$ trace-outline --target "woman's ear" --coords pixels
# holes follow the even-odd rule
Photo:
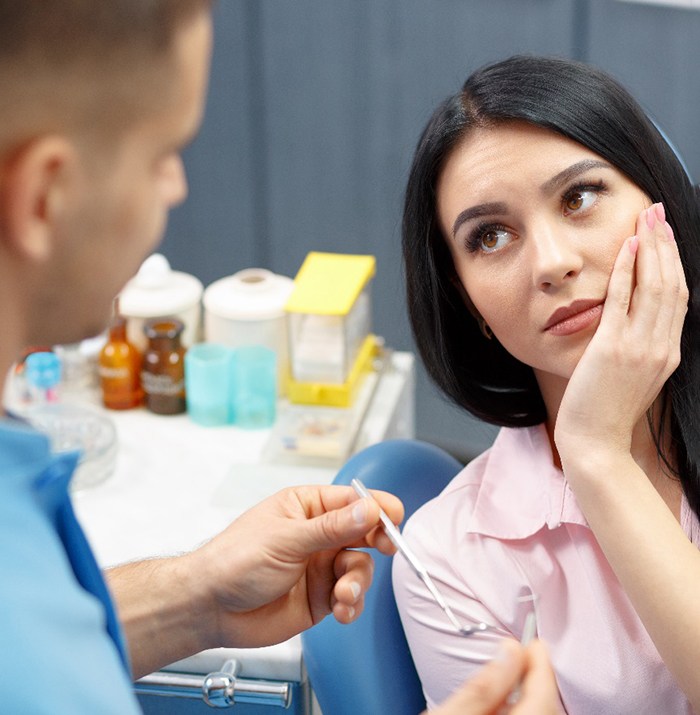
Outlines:
[[[493,337],[493,333],[491,329],[474,305],[465,288],[461,280],[453,269],[450,276],[450,280],[453,286],[459,295],[464,305],[476,321],[483,335],[490,341]]]
[[[460,297],[463,303],[473,317],[479,322],[482,320],[481,316],[477,309],[476,309],[463,284],[453,267],[450,273],[450,282]]]
[[[44,261],[51,253],[55,231],[55,223],[59,216],[65,200],[66,178],[74,166],[75,152],[69,141],[62,137],[50,135],[34,139],[19,148],[7,158],[0,170],[0,240],[11,253],[35,261]]]

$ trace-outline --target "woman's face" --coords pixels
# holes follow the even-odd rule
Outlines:
[[[516,358],[533,367],[540,383],[548,377],[569,378],[599,322],[613,264],[623,241],[634,234],[637,214],[651,203],[646,195],[610,163],[576,142],[548,130],[522,122],[512,122],[471,132],[453,151],[446,162],[437,184],[437,207],[439,223],[450,250],[458,276],[471,301],[502,345]]]

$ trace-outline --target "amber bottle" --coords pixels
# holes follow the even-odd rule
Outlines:
[[[142,385],[144,390],[146,407],[154,413],[167,415],[184,412],[186,408],[184,372],[184,357],[186,350],[181,344],[181,335],[184,329],[182,321],[172,318],[157,318],[147,322],[143,328],[149,344],[144,354],[141,378]]]
[[[118,301],[115,301],[112,320],[109,329],[108,338],[99,355],[98,367],[103,403],[108,409],[121,410],[133,408],[142,404],[143,394],[140,383],[140,377],[142,358],[140,351],[127,339],[126,330],[126,319],[119,314]]]

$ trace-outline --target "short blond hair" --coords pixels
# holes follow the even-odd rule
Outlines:
[[[0,0],[0,64],[15,61],[23,56],[32,55],[43,58],[57,68],[86,60],[101,64],[123,56],[157,54],[167,48],[178,29],[197,12],[212,5],[211,0],[49,0]]]
[[[117,127],[150,102],[159,102],[168,92],[167,82],[161,81],[175,37],[199,12],[210,11],[213,0],[0,0],[0,152],[25,136],[75,126]],[[147,91],[137,92],[143,84]]]

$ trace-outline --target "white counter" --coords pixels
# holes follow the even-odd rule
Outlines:
[[[142,409],[109,413],[117,428],[119,447],[115,473],[102,484],[76,492],[74,496],[76,511],[101,565],[108,566],[140,558],[173,554],[190,550],[217,533],[249,507],[282,488],[290,485],[330,483],[337,469],[329,466],[299,466],[265,463],[261,459],[270,430],[251,431],[230,427],[204,428],[193,423],[187,415],[159,416]],[[382,374],[360,428],[355,450],[384,439],[414,437],[413,406],[413,356],[407,353],[395,353],[387,370]],[[172,666],[185,672],[205,673],[218,669],[227,658],[238,658],[242,665],[241,677],[303,681],[300,638],[296,637],[273,647],[247,650],[219,649],[205,652]]]

